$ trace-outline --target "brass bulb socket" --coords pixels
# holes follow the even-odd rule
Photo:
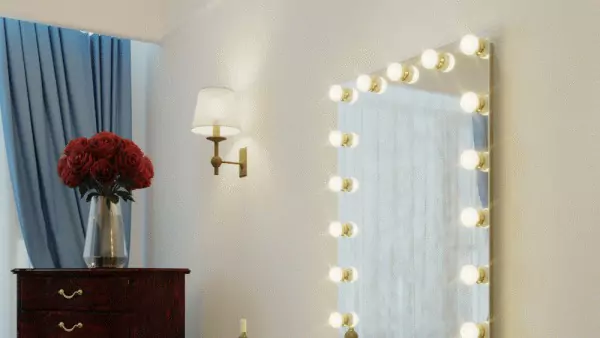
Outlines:
[[[344,327],[349,327],[351,328],[355,326],[354,319],[354,315],[351,313],[346,313],[342,315],[343,320],[342,323],[343,328]]]
[[[344,223],[342,226],[341,236],[344,237],[350,238],[354,236],[355,232],[355,225],[352,223]]]
[[[341,100],[343,102],[352,102],[354,93],[352,89],[344,88],[343,87],[343,92]]]
[[[342,141],[341,146],[344,147],[353,147],[354,135],[353,133],[343,133],[342,136]]]
[[[489,275],[489,267],[487,266],[480,266],[479,268],[478,266],[479,278],[476,284],[489,284],[490,280]]]
[[[344,178],[343,181],[343,183],[341,191],[344,192],[352,192],[354,188],[354,180],[350,178]]]
[[[489,170],[489,153],[487,152],[478,152],[479,156],[479,163],[477,167],[477,169],[484,172],[488,172]]]
[[[486,208],[478,211],[479,217],[479,221],[474,225],[477,227],[481,228],[485,228],[489,226],[489,209]]]

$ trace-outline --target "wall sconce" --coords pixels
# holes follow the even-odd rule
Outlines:
[[[247,148],[241,148],[239,151],[239,162],[224,161],[219,154],[219,143],[226,140],[228,136],[232,136],[236,135],[240,132],[239,123],[234,117],[232,113],[235,108],[235,94],[231,89],[220,87],[211,87],[203,89],[198,93],[197,102],[192,128],[193,133],[207,136],[208,140],[214,143],[214,154],[211,160],[215,175],[219,175],[219,169],[222,164],[231,164],[239,166],[239,177],[246,177],[248,167]]]
[[[455,59],[453,55],[449,53],[439,53],[432,49],[428,49],[423,52],[421,56],[421,65],[425,68],[431,70],[435,69],[444,72],[449,72],[454,68],[455,64]]]
[[[462,325],[460,332],[462,338],[484,338],[488,337],[489,325],[488,323],[479,323],[467,322]]]
[[[479,267],[472,265],[465,265],[461,270],[460,276],[462,281],[467,285],[484,284],[489,284],[489,267],[485,266],[479,266]]]
[[[330,315],[329,319],[329,323],[333,328],[348,327],[355,327],[359,321],[358,316],[354,313],[348,313],[342,314],[335,312]]]
[[[341,237],[350,238],[355,237],[358,232],[358,228],[355,224],[351,222],[347,223],[343,223],[336,221],[330,223],[329,228],[329,233],[332,237],[337,238]]]
[[[351,267],[350,268],[332,267],[329,272],[329,279],[336,283],[351,283],[355,281],[358,277],[358,272],[355,268]]]

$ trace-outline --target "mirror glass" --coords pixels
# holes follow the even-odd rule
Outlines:
[[[338,176],[355,179],[354,193],[339,193],[339,223],[356,223],[357,231],[352,238],[339,237],[337,266],[344,268],[354,267],[358,276],[355,282],[339,283],[339,313],[356,313],[360,321],[354,328],[361,338],[426,338],[461,337],[461,326],[468,322],[488,322],[490,303],[487,267],[489,263],[489,169],[488,145],[489,141],[490,58],[462,54],[459,42],[436,49],[440,56],[432,61],[421,55],[401,62],[411,73],[391,69],[391,76],[411,75],[413,83],[390,80],[385,68],[372,73],[361,83],[354,80],[339,84],[344,88],[364,87],[368,92],[354,91],[354,102],[339,102],[338,107],[338,130],[344,133],[355,133],[352,146],[338,148]],[[369,92],[370,88],[385,88],[381,93]],[[339,141],[339,133],[329,138],[335,143]],[[425,68],[428,62],[435,63],[434,70]],[[477,93],[475,97],[463,96],[467,92]],[[383,78],[387,84],[380,82],[377,77]],[[464,110],[482,110],[469,113]],[[444,63],[441,70],[435,67]]]

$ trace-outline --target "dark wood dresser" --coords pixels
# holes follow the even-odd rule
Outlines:
[[[151,338],[185,338],[185,275],[191,272],[186,269],[57,269],[53,270],[25,269],[12,270],[17,276],[18,338],[76,338],[80,337],[91,338]]]

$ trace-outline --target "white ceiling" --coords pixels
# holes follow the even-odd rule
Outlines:
[[[2,0],[0,4],[0,15],[7,17],[39,22],[60,26],[85,30],[93,32],[130,38],[138,40],[158,42],[164,36],[167,30],[168,8],[173,3],[179,2],[179,0],[106,0],[102,1],[92,0]]]

